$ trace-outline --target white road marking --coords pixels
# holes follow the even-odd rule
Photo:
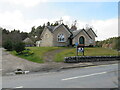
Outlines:
[[[119,65],[117,64],[109,64],[107,65],[97,65],[100,66],[108,66],[115,65]]]
[[[99,72],[101,73],[97,73],[86,75],[73,77],[62,79],[63,81],[68,80],[77,79],[78,78],[82,78],[86,77],[91,76],[102,74],[108,73],[106,72]]]
[[[13,87],[16,88],[23,88],[23,86],[18,86],[20,87]]]
[[[84,67],[82,68],[86,68],[97,67],[106,66],[115,65],[119,65],[117,64],[110,64],[108,65],[100,65],[94,66]]]

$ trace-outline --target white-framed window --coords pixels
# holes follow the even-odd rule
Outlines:
[[[57,36],[58,42],[65,42],[65,39],[64,34],[58,34],[58,38]]]

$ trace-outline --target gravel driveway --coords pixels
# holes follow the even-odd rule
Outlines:
[[[8,52],[3,49],[2,50],[2,74],[4,75],[6,73],[12,72],[19,68],[19,69],[33,71],[38,70],[40,68],[45,66],[45,64],[41,64],[28,61],[24,59],[14,56],[10,54],[8,53],[10,52]]]

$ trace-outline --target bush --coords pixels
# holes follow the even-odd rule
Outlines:
[[[109,48],[117,50],[120,50],[120,46],[119,48],[120,44],[120,37],[114,37],[101,41],[96,41],[96,46],[100,47]]]
[[[4,42],[3,46],[6,50],[7,48],[7,51],[12,51],[13,49],[13,44],[11,40],[6,40],[8,41]]]
[[[116,39],[113,41],[113,49],[115,49],[120,50],[120,38]]]
[[[18,42],[14,44],[14,49],[17,53],[21,54],[23,50],[24,52],[25,48],[25,44],[22,42]]]
[[[3,46],[6,50],[7,48],[7,51],[11,51],[14,50],[18,53],[21,54],[24,49],[25,51],[25,44],[22,42],[14,42],[10,40],[8,40],[4,42]]]
[[[34,52],[29,49],[26,49],[21,53],[25,55],[23,56],[29,56],[34,54]]]

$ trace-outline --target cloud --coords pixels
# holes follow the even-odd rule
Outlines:
[[[34,20],[32,24],[36,26],[43,25],[43,24],[48,22],[49,21],[51,23],[56,23],[54,22],[58,21],[62,19],[64,24],[66,24],[70,26],[72,22],[71,17],[67,15],[65,15],[63,16],[49,19],[45,18],[39,18],[35,20]]]
[[[5,11],[7,12],[1,13],[0,14],[0,21],[1,19],[0,26],[2,27],[10,30],[17,29],[26,31],[29,27],[30,24],[28,24],[29,22],[28,21],[24,19],[23,14],[18,10],[16,10],[12,12]]]
[[[111,37],[117,37],[119,32],[118,31],[118,18],[110,18],[112,19],[102,20],[91,20],[89,21],[77,20],[77,28],[79,29],[86,28],[86,24],[91,25],[89,26],[93,27],[94,32],[96,33],[98,37],[97,36],[96,40],[103,40],[107,39]],[[63,16],[64,18],[63,17],[64,22],[68,22],[65,24],[69,24],[70,27],[74,22],[74,18],[69,16]]]
[[[112,19],[102,20],[91,20],[89,21],[77,20],[77,29],[79,29],[86,28],[86,24],[91,25],[89,26],[93,27],[94,32],[96,33],[98,37],[97,36],[96,40],[103,40],[107,39],[111,37],[115,37],[118,36],[118,18],[110,18]],[[71,28],[71,26],[74,22],[74,18],[67,15],[62,17],[64,21],[64,23],[70,26]]]
[[[47,0],[1,0],[1,2],[3,2],[17,5],[21,5],[27,7],[32,7],[38,5],[38,4],[43,2],[47,2]]]
[[[44,18],[40,18],[28,20],[24,17],[23,13],[18,10],[14,10],[16,11],[9,12],[7,11],[3,13],[0,13],[0,17],[1,23],[0,21],[0,26],[9,30],[17,29],[25,32],[29,32],[31,31],[31,27],[33,26],[37,26],[36,27],[40,25],[44,25],[43,24],[48,22],[48,21],[52,23],[53,23],[58,20],[60,20],[60,16],[59,18],[54,18],[54,17],[50,19]],[[85,29],[85,25],[88,24],[91,26],[95,27],[93,28],[96,33],[97,30],[97,36],[99,36],[95,39],[100,40],[102,40],[112,37],[118,36],[118,19],[116,18],[111,18],[113,19],[101,20],[95,20],[87,21],[77,20],[77,25],[78,29],[82,29],[84,27]],[[63,22],[68,25],[69,25],[69,27],[73,24],[74,20],[74,18],[68,15],[64,15],[63,17],[62,15]]]
[[[48,22],[48,21],[52,23],[54,23],[59,20],[61,19],[59,18],[53,18],[49,19],[45,18],[41,18],[33,19],[29,20],[25,18],[22,12],[18,10],[13,11],[9,12],[11,11],[5,11],[4,13],[0,13],[0,18],[1,22],[0,23],[0,27],[7,28],[5,29],[12,30],[14,29],[26,32],[30,32],[31,31],[31,27],[35,26],[36,27],[40,25],[44,25],[43,24]],[[66,20],[65,18],[66,16],[63,18]],[[68,18],[67,20],[69,21]]]
[[[118,36],[118,19],[116,18],[111,18],[113,19],[102,20],[98,20],[84,21],[78,20],[77,24],[78,28],[80,28],[81,29],[86,27],[86,24],[91,25],[89,26],[93,27],[93,29],[96,33],[98,37],[95,39],[99,40],[103,40],[107,39],[111,37],[115,37]]]
[[[91,26],[92,24],[93,26],[97,31],[98,38],[96,39],[101,40],[108,39],[109,37],[113,37],[118,36],[118,19],[116,18],[112,18],[114,19],[102,20],[94,20],[91,22]]]

